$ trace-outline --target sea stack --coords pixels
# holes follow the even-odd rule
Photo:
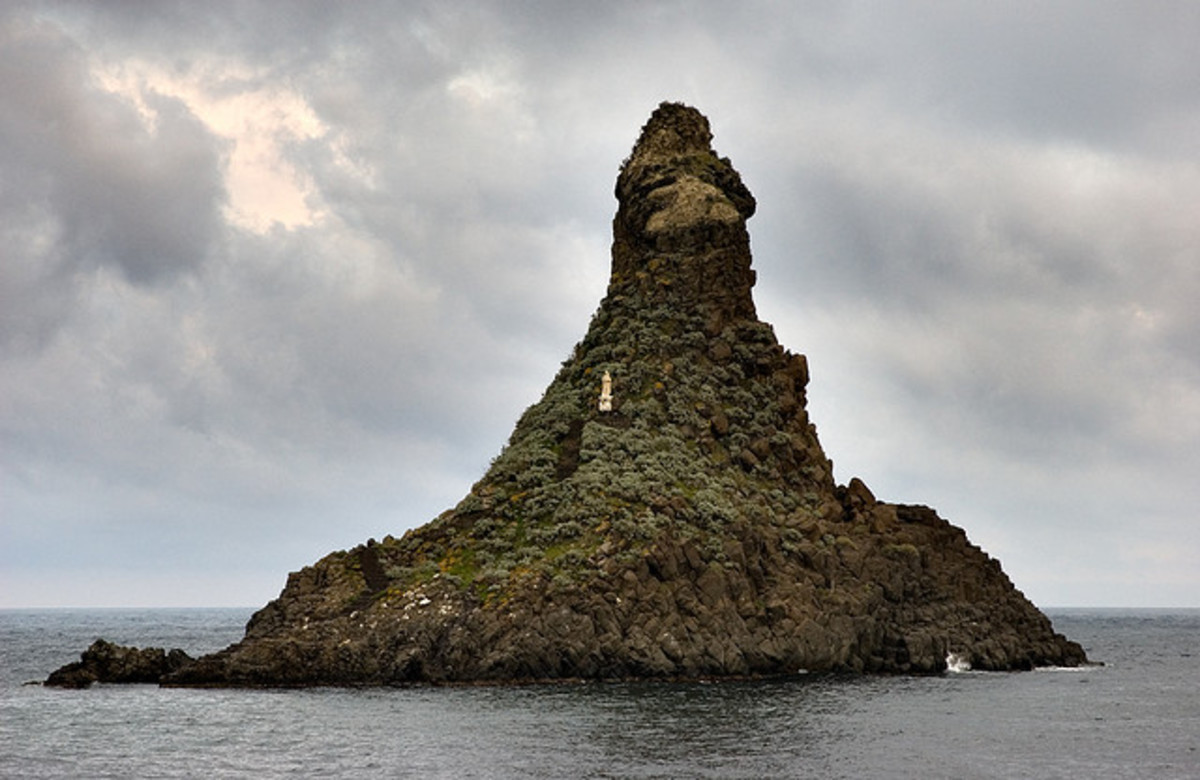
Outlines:
[[[652,114],[617,179],[611,281],[590,326],[541,399],[522,415],[505,447],[463,501],[420,529],[329,555],[289,577],[282,594],[254,615],[241,642],[163,675],[165,684],[237,686],[369,685],[642,678],[675,679],[769,676],[811,672],[929,673],[944,670],[951,655],[985,671],[1086,663],[1082,647],[1055,633],[1049,620],[1013,586],[998,564],[929,507],[880,502],[860,479],[839,486],[806,412],[807,360],[783,348],[755,312],[747,221],[756,202],[729,161],[712,151],[709,121],[694,108],[665,102]]]

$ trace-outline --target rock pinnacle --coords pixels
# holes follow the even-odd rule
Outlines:
[[[1086,663],[1082,647],[1054,632],[1049,620],[1014,587],[997,563],[930,507],[880,502],[859,478],[838,486],[806,409],[807,360],[780,346],[772,329],[754,314],[747,221],[756,203],[729,162],[712,151],[709,123],[696,109],[665,102],[652,115],[618,177],[610,288],[585,333],[538,401],[521,414],[507,444],[461,502],[420,528],[330,555],[289,575],[282,593],[253,616],[241,642],[162,674],[164,684],[244,686],[361,685],[533,680],[782,676],[799,672],[939,672],[954,658],[982,670]],[[105,648],[59,676],[60,683],[105,678],[114,658],[143,657]]]
[[[755,200],[728,159],[718,157],[711,147],[712,136],[707,119],[696,109],[676,103],[662,103],[647,121],[629,158],[624,162],[614,190],[619,204],[613,226],[614,240],[609,299],[623,296],[636,299],[639,305],[663,303],[676,307],[701,309],[715,321],[714,329],[731,320],[756,318],[751,289],[755,281],[745,221],[755,212]]]

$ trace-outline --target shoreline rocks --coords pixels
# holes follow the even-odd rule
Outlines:
[[[86,688],[97,682],[106,683],[159,683],[165,678],[195,661],[185,652],[178,649],[149,648],[141,649],[134,647],[120,646],[103,639],[97,639],[81,656],[80,661],[65,665],[51,674],[44,682],[45,686],[67,688]]]

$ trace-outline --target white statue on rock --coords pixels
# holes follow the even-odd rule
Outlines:
[[[601,390],[599,398],[599,412],[610,412],[612,409],[612,379],[609,372],[606,370],[601,379]]]

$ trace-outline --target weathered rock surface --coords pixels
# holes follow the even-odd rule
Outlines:
[[[99,638],[82,654],[80,661],[69,664],[53,672],[44,683],[48,686],[68,688],[86,688],[96,682],[111,683],[155,683],[194,661],[188,654],[178,649],[147,648],[141,649],[116,645]]]
[[[806,411],[807,362],[779,345],[770,326],[756,319],[746,222],[756,203],[729,162],[712,152],[708,121],[693,108],[665,103],[654,112],[618,179],[611,282],[591,326],[538,403],[524,413],[503,452],[460,504],[414,532],[331,555],[290,576],[282,594],[252,617],[242,642],[162,675],[165,684],[239,686],[349,685],[644,677],[662,678],[791,674],[800,671],[937,672],[952,652],[979,669],[1003,670],[1086,663],[1082,648],[1053,631],[1050,621],[1012,585],[997,563],[928,507],[881,503],[859,479],[838,487]],[[603,373],[612,375],[612,411],[600,411],[597,401]]]

